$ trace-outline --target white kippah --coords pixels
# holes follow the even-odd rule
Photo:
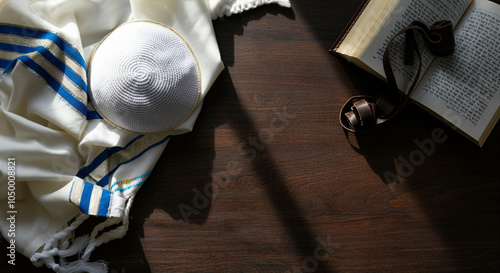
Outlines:
[[[118,27],[104,38],[94,51],[89,66],[88,78],[91,101],[98,112],[103,118],[115,126],[128,131],[142,134],[163,132],[172,130],[186,119],[197,105],[200,95],[201,78],[197,61],[189,45],[175,32],[167,26],[151,21],[133,21],[122,25]]]

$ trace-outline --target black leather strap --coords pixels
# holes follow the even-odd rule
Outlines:
[[[413,21],[409,26],[401,30],[391,39],[386,48],[383,57],[383,65],[385,74],[390,87],[388,91],[383,93],[377,98],[370,96],[355,96],[350,98],[341,109],[339,118],[341,124],[345,130],[355,133],[369,131],[396,117],[403,108],[414,90],[420,76],[422,67],[420,54],[416,40],[415,32],[419,33],[423,38],[431,53],[437,56],[446,56],[453,53],[455,45],[452,23],[449,21],[440,21],[428,27],[423,23],[419,21]],[[419,67],[414,80],[407,94],[400,92],[391,66],[390,59],[391,46],[395,38],[405,33],[405,48],[404,61],[405,65],[413,65],[415,53],[419,60]]]

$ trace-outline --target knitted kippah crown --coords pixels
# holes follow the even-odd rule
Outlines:
[[[170,28],[159,23],[148,21],[134,21],[119,26],[103,39],[94,51],[89,66],[88,78],[89,84],[89,91],[92,103],[100,115],[110,123],[119,128],[132,132],[144,134],[164,132],[174,129],[188,117],[197,105],[200,95],[200,86],[201,78],[197,61],[191,49],[182,37]]]

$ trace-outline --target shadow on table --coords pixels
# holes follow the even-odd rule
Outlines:
[[[196,192],[203,192],[208,183],[214,183],[210,176],[212,163],[214,156],[214,131],[219,125],[226,124],[237,134],[241,141],[247,141],[248,135],[259,135],[251,116],[242,108],[234,89],[227,89],[232,86],[229,72],[225,69],[219,80],[215,83],[214,88],[217,92],[208,95],[200,117],[200,122],[192,133],[172,139],[148,181],[143,187],[137,197],[131,212],[132,217],[130,229],[126,240],[127,246],[121,244],[120,239],[115,243],[111,241],[104,252],[114,249],[134,249],[140,263],[128,264],[114,255],[108,260],[113,268],[117,268],[117,272],[124,268],[129,272],[150,272],[149,264],[143,253],[140,238],[144,236],[143,229],[144,224],[154,210],[161,209],[170,215],[173,219],[195,225],[203,225],[210,213],[211,199],[205,194],[207,204],[197,207],[197,213],[183,213],[180,207],[184,204],[190,204],[193,209],[193,201],[196,197]],[[271,155],[265,149],[258,152],[252,162],[252,166],[262,185],[266,190],[273,205],[285,227],[288,235],[296,247],[297,254],[303,258],[309,257],[314,251],[317,246],[316,237],[304,218],[303,213],[290,193],[284,179]],[[325,264],[318,262],[318,272],[333,272]],[[105,257],[105,253],[100,254],[95,253],[95,257]],[[222,81],[224,89],[219,88]]]
[[[434,229],[446,245],[446,252],[452,254],[454,272],[462,272],[499,270],[498,256],[498,244],[500,240],[500,220],[498,216],[500,209],[500,175],[498,171],[498,156],[500,152],[498,141],[500,137],[500,125],[494,130],[490,140],[485,144],[482,150],[454,131],[414,106],[410,106],[402,116],[392,124],[371,133],[350,139],[358,152],[363,155],[372,169],[396,196],[411,192],[418,205],[425,213]],[[421,113],[420,118],[408,113],[410,112]]]
[[[207,188],[211,189],[212,177],[212,163],[215,157],[214,136],[215,129],[224,124],[228,125],[237,135],[241,142],[246,142],[248,137],[258,135],[258,130],[255,126],[252,117],[242,108],[233,85],[229,72],[226,68],[219,77],[205,99],[202,111],[192,133],[172,138],[150,177],[140,191],[132,207],[130,227],[126,240],[111,242],[101,250],[96,250],[95,257],[109,257],[110,267],[118,272],[122,270],[133,272],[151,272],[150,267],[142,249],[140,238],[144,236],[144,223],[156,209],[160,209],[170,215],[173,219],[195,225],[204,225],[210,213],[212,201],[206,194],[194,211],[187,207],[182,208],[184,204],[193,204],[198,192],[202,192]],[[267,193],[284,226],[296,249],[296,253],[303,258],[309,257],[317,247],[316,237],[308,225],[299,207],[287,188],[286,182],[270,153],[263,149],[257,153],[251,164]],[[294,16],[293,10],[280,7],[276,5],[270,5],[222,19],[214,23],[223,61],[227,67],[234,63],[234,35],[243,35],[244,28],[249,22],[267,15],[283,15],[292,20]],[[133,264],[122,260],[118,256],[105,253],[112,249],[120,249],[120,252],[134,249],[137,258]],[[331,272],[334,270],[322,262],[318,262],[317,272]],[[224,23],[223,27],[217,26]]]

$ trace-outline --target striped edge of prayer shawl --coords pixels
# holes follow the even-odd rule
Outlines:
[[[112,192],[94,184],[85,181],[77,177],[74,178],[70,196],[70,202],[78,206],[83,213],[90,215],[108,217],[123,217],[123,209],[125,206],[126,199],[112,193]]]

